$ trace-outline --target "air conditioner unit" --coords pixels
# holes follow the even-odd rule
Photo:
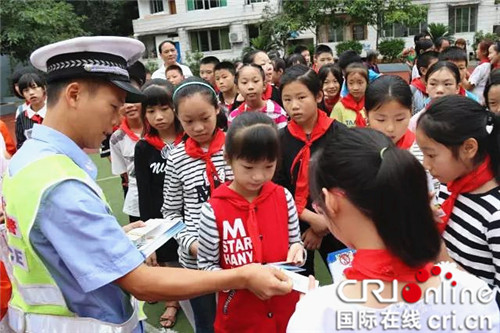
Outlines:
[[[238,33],[232,32],[234,33],[230,33],[229,36],[230,42],[233,44],[237,43],[241,43],[242,41],[242,37],[240,33]]]

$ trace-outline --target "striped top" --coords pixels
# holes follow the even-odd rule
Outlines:
[[[464,193],[458,196],[449,221],[443,235],[450,256],[467,271],[483,280],[491,286],[500,287],[500,186],[485,193],[477,194]],[[441,185],[438,201],[441,205],[450,194],[445,185]]]
[[[164,203],[161,209],[162,214],[165,218],[170,217],[177,221],[181,220],[185,223],[186,227],[180,232],[175,237],[179,244],[179,261],[182,266],[193,269],[197,269],[197,258],[191,255],[189,251],[190,246],[198,239],[198,234],[201,206],[209,199],[210,193],[210,185],[207,178],[205,162],[201,159],[195,159],[187,155],[185,148],[185,143],[183,141],[171,151],[167,159],[163,192]],[[214,154],[211,159],[218,173],[220,179],[223,183],[234,178],[230,166],[226,164],[223,154],[223,147],[221,150]]]
[[[200,223],[199,236],[198,265],[199,269],[208,270],[220,270],[221,268],[219,264],[220,260],[219,254],[220,252],[220,237],[214,212],[212,207],[209,202],[202,204]],[[289,246],[295,243],[301,242],[298,215],[292,194],[284,187],[285,195],[287,201],[288,215]]]
[[[274,101],[270,99],[266,101],[266,105],[260,110],[272,119],[276,124],[278,129],[282,128],[286,126],[288,121],[288,117],[286,112],[279,104]],[[236,109],[230,112],[228,119],[228,127],[237,116],[244,112],[249,111],[247,104],[243,103]]]

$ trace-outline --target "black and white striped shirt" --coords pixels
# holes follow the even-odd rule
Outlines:
[[[219,249],[220,239],[219,230],[218,230],[214,212],[212,207],[208,202],[202,205],[199,234],[198,263],[199,269],[208,270],[220,270],[220,263]],[[301,242],[298,215],[293,197],[289,191],[284,187],[285,195],[287,201],[288,217],[289,246],[295,243]]]
[[[500,287],[500,186],[485,193],[477,194],[466,193],[459,195],[455,203],[450,219],[443,235],[450,257],[462,266],[468,272],[475,275],[493,287]],[[441,205],[450,194],[445,185],[441,185],[438,201]]]
[[[210,187],[206,173],[206,165],[204,161],[200,159],[194,159],[186,154],[184,141],[174,148],[170,153],[167,159],[163,194],[164,202],[161,211],[164,217],[170,217],[176,220],[180,220],[184,222],[186,227],[180,232],[175,237],[179,244],[179,262],[184,267],[195,269],[197,268],[197,258],[190,254],[189,249],[192,243],[198,240],[198,233],[201,207],[208,199],[210,195]],[[230,166],[226,164],[223,154],[223,147],[221,150],[214,154],[211,159],[218,173],[220,179],[223,183],[234,178]]]

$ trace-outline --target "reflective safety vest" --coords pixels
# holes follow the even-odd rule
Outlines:
[[[57,154],[44,157],[29,164],[12,177],[5,175],[3,189],[7,231],[7,240],[12,268],[12,297],[9,303],[8,315],[11,328],[17,332],[130,332],[138,325],[138,301],[130,297],[134,311],[132,315],[125,323],[119,324],[108,323],[91,318],[79,317],[68,308],[62,293],[41,259],[33,248],[29,236],[44,194],[47,190],[60,183],[69,180],[80,181],[88,186],[106,202],[104,195],[99,187],[91,177],[68,157],[64,155]]]

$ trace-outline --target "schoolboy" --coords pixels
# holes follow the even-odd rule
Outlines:
[[[319,44],[316,48],[314,56],[314,63],[313,68],[317,73],[323,65],[330,63],[334,63],[333,53],[332,49],[328,46],[323,44]]]
[[[59,332],[65,330],[88,332],[143,332],[144,328],[138,320],[137,303],[129,294],[145,300],[183,299],[220,290],[248,288],[262,298],[291,291],[291,283],[282,272],[257,265],[244,266],[240,269],[215,272],[201,272],[162,267],[149,267],[143,264],[144,256],[128,239],[112,214],[96,181],[97,169],[83,149],[95,149],[118,122],[118,110],[124,102],[139,102],[143,95],[130,84],[126,66],[139,58],[146,49],[141,42],[130,38],[109,37],[81,37],[48,45],[37,50],[31,55],[31,61],[36,68],[48,72],[48,112],[43,125],[35,124],[31,139],[19,150],[11,161],[4,183],[4,207],[9,226],[7,236],[8,245],[16,255],[13,265],[13,296],[9,304],[9,322],[14,331],[45,332]],[[22,191],[27,185],[31,191]],[[47,169],[56,172],[39,172]]]
[[[363,63],[362,59],[359,54],[358,54],[353,50],[347,50],[342,53],[339,57],[338,64],[342,71],[345,78],[345,73],[346,69],[350,64],[355,63]],[[377,73],[370,69],[368,69],[368,78],[370,82],[378,78],[381,74]],[[344,79],[341,90],[340,96],[344,97],[348,94],[347,85]]]
[[[467,80],[468,68],[467,70],[468,62],[467,55],[465,51],[459,47],[455,46],[451,46],[442,51],[439,55],[439,60],[448,61],[454,63],[458,68],[460,72],[460,77],[461,78],[459,95],[465,96],[474,100],[479,103],[479,100],[477,96],[471,92],[467,91],[464,87],[464,83],[466,85],[468,84]]]
[[[179,85],[185,78],[183,74],[182,68],[179,66],[174,64],[167,67],[165,71],[165,75],[167,80],[175,86]]]
[[[218,58],[213,56],[209,56],[202,58],[200,62],[200,77],[208,82],[212,85],[212,87],[216,88],[215,76],[214,69],[216,65],[220,62]]]
[[[273,67],[273,74],[272,83],[275,87],[279,88],[280,86],[280,82],[282,75],[283,75],[286,68],[286,64],[284,60],[282,58],[276,57],[272,59]]]
[[[237,88],[235,82],[235,68],[233,63],[227,61],[223,61],[214,66],[214,73],[216,86],[219,91],[219,100],[228,111],[232,111],[232,106],[234,102],[237,95]]]
[[[426,82],[425,77],[428,70],[433,64],[437,62],[439,57],[439,53],[435,51],[429,51],[424,53],[423,53],[418,56],[416,62],[417,70],[418,68],[419,77],[413,79],[410,86],[413,96],[412,115],[420,111],[425,107],[428,97],[426,86]]]

